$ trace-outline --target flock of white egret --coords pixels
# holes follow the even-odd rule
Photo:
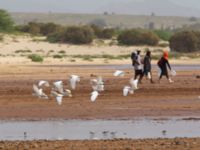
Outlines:
[[[50,94],[51,96],[55,97],[56,100],[59,106],[60,105],[62,104],[62,100],[64,96],[72,97],[72,93],[70,89],[64,89],[63,81],[55,81],[52,86]],[[104,90],[104,82],[101,76],[98,76],[98,77],[94,79],[90,79],[90,83],[92,90],[90,99],[93,103],[96,100],[99,95],[99,92],[103,92]],[[33,96],[37,96],[39,98],[45,99],[49,99],[49,97],[43,92],[43,88],[45,87],[49,87],[50,85],[48,81],[44,80],[40,80],[37,84],[33,84]],[[129,82],[129,85],[125,85],[123,89],[123,96],[128,96],[128,94],[134,94],[134,91],[138,89],[138,79],[134,80],[132,77]],[[80,76],[76,75],[70,75],[69,79],[70,87],[73,90],[77,89],[76,88],[77,83],[81,82],[80,81]],[[118,77],[123,77],[125,74],[125,72],[121,70],[116,70],[113,74],[113,76]]]

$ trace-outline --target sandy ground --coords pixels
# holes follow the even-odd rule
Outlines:
[[[31,64],[35,64],[29,58],[28,60],[28,55],[33,54],[38,54],[43,56],[44,60],[41,64],[55,65],[56,64],[78,64],[76,65],[85,64],[127,64],[131,63],[130,59],[111,59],[107,58],[84,60],[84,58],[73,58],[73,56],[78,55],[88,55],[92,56],[101,55],[111,55],[115,56],[126,55],[130,55],[132,51],[139,49],[142,51],[142,55],[146,54],[145,53],[145,49],[148,48],[152,51],[152,55],[161,55],[163,50],[169,50],[169,48],[145,46],[120,46],[115,44],[111,45],[109,44],[113,42],[109,40],[105,41],[100,41],[95,40],[92,44],[88,45],[73,45],[67,44],[49,43],[45,41],[45,37],[35,37],[28,35],[4,35],[3,41],[0,41],[0,64],[24,64],[30,65]],[[200,57],[198,58],[191,59],[187,57],[182,57],[178,60],[171,60],[170,59],[171,63],[180,64],[199,64],[200,60]],[[63,54],[68,56],[60,59],[53,58],[54,55],[61,55]],[[156,60],[152,62],[155,64],[158,61]],[[63,51],[65,53],[59,53]]]

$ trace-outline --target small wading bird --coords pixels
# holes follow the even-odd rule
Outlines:
[[[57,81],[53,83],[54,88],[53,86],[52,91],[54,91],[58,92],[58,93],[63,95],[64,96],[72,97],[71,91],[68,89],[64,89],[63,86],[63,81]]]
[[[117,70],[112,74],[116,77],[123,77],[125,74],[125,72],[121,70]]]
[[[101,76],[99,76],[95,79],[91,79],[90,82],[90,83],[92,87],[93,91],[98,91],[99,92],[104,91],[104,84],[103,80]]]
[[[41,86],[49,87],[50,86],[48,81],[42,80],[41,79],[38,83],[38,87],[43,87]]]
[[[67,89],[64,89],[63,85],[63,81],[55,81],[54,83],[53,81],[53,86],[51,90],[51,96],[55,97],[56,100],[59,106],[60,104],[61,106],[64,95],[65,96],[72,97],[72,95],[71,90]],[[93,90],[90,94],[90,99],[92,102],[96,101],[97,97],[101,94],[98,93],[104,91],[104,82],[101,76],[97,76],[97,78],[89,80]],[[42,87],[49,87],[49,82],[44,80],[40,80],[38,83],[38,86],[34,84],[33,87],[33,91],[34,91],[33,95],[38,97],[41,98],[48,99],[48,97],[43,91]],[[124,86],[123,91],[123,95],[126,96],[129,94],[133,94],[135,89],[136,91],[138,88],[138,79],[134,80],[132,77],[129,82],[130,85]],[[69,81],[70,83],[71,89],[75,90],[77,82],[80,82],[80,77],[77,75],[70,75]],[[113,75],[117,77],[120,76],[124,76],[125,72],[120,70],[116,70]]]
[[[51,91],[51,95],[54,96],[59,106],[60,105],[62,104],[63,95],[64,96],[72,97],[71,91],[68,89],[64,89],[63,86],[63,82],[61,81],[57,81],[53,83],[53,87],[54,86]]]
[[[59,105],[63,104],[62,103],[63,95],[58,93],[59,92],[53,91],[51,91],[51,95],[55,97],[58,104]]]
[[[128,96],[128,94],[133,94],[134,92],[134,90],[129,86],[125,86],[123,89],[123,96]]]
[[[134,94],[134,90],[137,90],[138,88],[138,79],[134,80],[132,77],[129,82],[130,83],[130,87],[129,85],[124,86],[123,91],[123,96],[128,96],[128,94]]]
[[[94,91],[91,93],[91,98],[89,99],[93,102],[96,100],[99,94],[98,91]]]
[[[33,93],[34,91],[33,96],[36,96],[40,98],[47,99],[48,99],[48,97],[43,91],[43,89],[37,87],[37,85],[33,84]]]
[[[80,77],[76,75],[70,75],[69,81],[70,83],[70,87],[71,85],[72,90],[75,90],[77,82],[80,82]]]
[[[91,79],[90,81],[91,87],[92,85],[93,92],[91,94],[90,100],[93,102],[96,100],[99,94],[99,92],[105,91],[104,90],[104,84],[103,80],[101,76],[99,76],[95,79]]]
[[[138,81],[140,80],[136,79],[134,81],[134,78],[131,78],[129,82],[131,86],[131,87],[133,90],[137,90],[138,88]]]

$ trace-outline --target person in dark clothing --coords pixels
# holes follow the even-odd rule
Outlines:
[[[152,78],[151,65],[151,52],[149,51],[147,51],[145,56],[144,59],[143,63],[144,63],[143,71],[143,75],[145,75],[149,80],[150,78],[150,82],[153,83],[154,83]]]
[[[167,67],[168,65],[168,67],[171,71],[171,67],[168,60],[168,52],[164,52],[162,57],[161,58],[158,62],[158,65],[161,71],[159,78],[159,83],[160,81],[162,77],[162,76],[166,76],[166,77],[170,83],[175,82],[173,81],[169,78]]]

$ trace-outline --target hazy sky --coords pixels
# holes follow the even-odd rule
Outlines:
[[[200,16],[200,0],[0,0],[0,7],[1,9],[5,9],[12,12],[49,12],[49,11],[53,12],[57,12],[80,13],[101,13],[105,11],[112,11],[116,13],[133,14],[147,14],[150,12],[154,12],[158,14],[165,15],[177,15],[175,14],[181,15],[196,16]],[[168,8],[164,8],[164,5],[168,6]],[[153,4],[152,6],[150,5]],[[160,6],[163,5],[162,7]]]

